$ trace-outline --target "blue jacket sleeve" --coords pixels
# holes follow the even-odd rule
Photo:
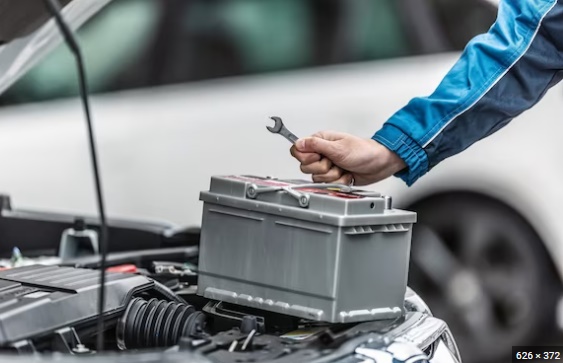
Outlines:
[[[563,79],[563,0],[503,0],[500,4],[497,20],[487,33],[477,36],[467,45],[460,58],[430,96],[415,98],[393,115],[372,138],[398,154],[407,163],[407,168],[396,175],[404,180],[409,186],[441,161],[462,151],[479,140],[490,135],[507,124],[514,118],[537,103],[548,89]]]

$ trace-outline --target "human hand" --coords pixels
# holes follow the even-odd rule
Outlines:
[[[393,175],[406,167],[404,161],[396,154],[374,140],[361,138],[344,133],[329,131],[322,131],[309,137],[300,139],[290,149],[291,155],[301,162],[301,172],[312,175],[313,182],[339,183],[349,185],[353,179],[355,185],[359,186],[372,184]]]

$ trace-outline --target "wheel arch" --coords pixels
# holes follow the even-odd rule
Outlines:
[[[541,242],[542,248],[550,262],[550,269],[553,273],[560,287],[563,289],[563,260],[558,260],[558,257],[563,255],[563,249],[556,237],[558,233],[539,221],[537,210],[541,207],[536,204],[530,196],[523,195],[519,198],[507,198],[501,193],[494,192],[498,188],[481,188],[476,186],[462,185],[445,187],[443,184],[439,187],[431,188],[426,188],[424,192],[412,193],[407,193],[401,200],[399,207],[403,209],[411,210],[414,205],[421,202],[446,195],[473,195],[477,197],[486,199],[500,206],[510,210],[529,226]]]

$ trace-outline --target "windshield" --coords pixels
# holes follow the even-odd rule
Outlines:
[[[468,0],[451,1],[447,0],[362,0],[354,1],[332,0],[279,0],[187,1],[165,0],[155,1],[133,0],[122,0],[111,3],[77,32],[84,54],[92,93],[101,93],[210,79],[221,77],[257,74],[318,67],[335,64],[376,60],[461,50],[469,39],[475,35],[486,31],[496,17],[496,8],[487,2]],[[0,104],[9,104],[40,101],[76,96],[78,92],[74,61],[65,46],[60,46],[0,97]]]

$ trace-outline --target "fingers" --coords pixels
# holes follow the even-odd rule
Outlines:
[[[325,174],[329,172],[333,165],[331,161],[326,158],[324,158],[319,161],[314,162],[306,165],[302,163],[301,166],[301,171],[306,174]]]
[[[303,173],[308,174],[312,174],[312,178],[314,182],[318,182],[331,183],[339,179],[343,176],[344,172],[342,169],[332,164],[332,162],[327,158],[323,158],[319,161],[317,161],[307,164],[301,164],[300,168]]]
[[[336,180],[335,179],[332,183],[338,184],[349,185],[352,183],[353,179],[353,177],[351,173],[345,173],[341,175],[341,177]]]
[[[291,155],[298,160],[301,164],[302,165],[308,165],[313,163],[318,162],[321,160],[321,155],[316,153],[304,153],[297,150],[295,146],[291,146],[290,151]]]
[[[337,180],[341,178],[343,174],[343,170],[340,168],[336,166],[332,166],[326,173],[318,174],[313,174],[312,178],[314,182],[319,183],[332,183]]]
[[[333,163],[342,163],[346,155],[344,151],[341,139],[351,136],[346,134],[332,131],[321,131],[310,137],[299,139],[290,150],[292,156],[301,162],[301,171],[306,174],[311,174],[314,182],[323,183],[332,183],[336,182],[344,184],[349,184],[352,179],[351,175],[346,176],[344,171]]]
[[[295,145],[297,151],[304,153],[314,153],[322,155],[332,160],[339,160],[342,156],[341,148],[333,141],[326,140],[322,138],[318,137],[309,137],[307,138],[299,139]]]

